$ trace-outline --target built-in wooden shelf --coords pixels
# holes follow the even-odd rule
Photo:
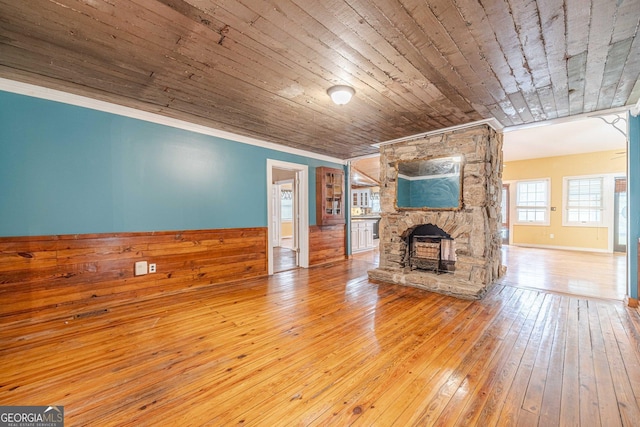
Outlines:
[[[345,187],[344,170],[326,167],[318,167],[316,170],[316,222],[318,226],[330,225],[345,224]]]

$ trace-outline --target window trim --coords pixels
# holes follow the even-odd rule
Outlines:
[[[563,184],[562,188],[563,192],[562,197],[562,227],[594,227],[603,228],[608,227],[609,222],[608,221],[612,207],[610,204],[609,195],[613,190],[609,191],[616,174],[593,174],[589,175],[569,176],[563,176]],[[598,178],[602,179],[602,191],[601,198],[602,202],[601,209],[600,221],[597,222],[593,221],[583,222],[569,221],[568,216],[568,180],[593,179]]]
[[[512,181],[514,185],[514,190],[513,217],[513,225],[540,226],[550,226],[551,197],[551,178],[547,177],[548,178],[525,179]],[[537,222],[529,221],[519,221],[518,209],[527,207],[518,205],[518,198],[519,184],[527,182],[544,182],[546,185],[546,199],[544,209],[545,217],[544,221]]]

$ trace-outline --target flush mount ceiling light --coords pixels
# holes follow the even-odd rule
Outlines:
[[[344,85],[339,85],[331,87],[327,91],[328,94],[336,105],[343,105],[348,103],[351,99],[355,92],[354,88]]]

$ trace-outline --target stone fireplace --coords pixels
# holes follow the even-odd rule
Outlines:
[[[501,264],[501,240],[499,235],[501,194],[502,136],[486,125],[479,125],[474,127],[426,137],[422,139],[381,146],[381,190],[380,267],[369,272],[370,280],[406,285],[467,299],[479,299],[504,272],[504,268]],[[399,163],[420,159],[461,158],[459,196],[453,207],[400,207],[398,196]],[[409,200],[407,196],[400,197]]]

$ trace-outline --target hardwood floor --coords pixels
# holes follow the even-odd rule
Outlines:
[[[296,261],[295,252],[291,248],[281,247],[273,247],[274,265],[274,272],[281,272],[297,268]]]
[[[92,317],[15,321],[1,318],[0,374],[0,405],[65,405],[66,426],[246,425],[263,426],[406,426],[410,425],[513,426],[633,426],[640,420],[640,322],[637,312],[616,301],[578,297],[511,285],[527,272],[512,273],[511,282],[495,285],[482,301],[464,301],[407,287],[369,284],[365,271],[373,267],[376,255],[374,251],[312,269],[297,269],[267,278],[246,280],[118,306]]]
[[[626,294],[626,254],[620,253],[598,253],[509,246],[503,246],[503,264],[507,266],[507,273],[503,279],[503,283],[515,286],[539,289],[576,295],[608,299],[623,300]]]

